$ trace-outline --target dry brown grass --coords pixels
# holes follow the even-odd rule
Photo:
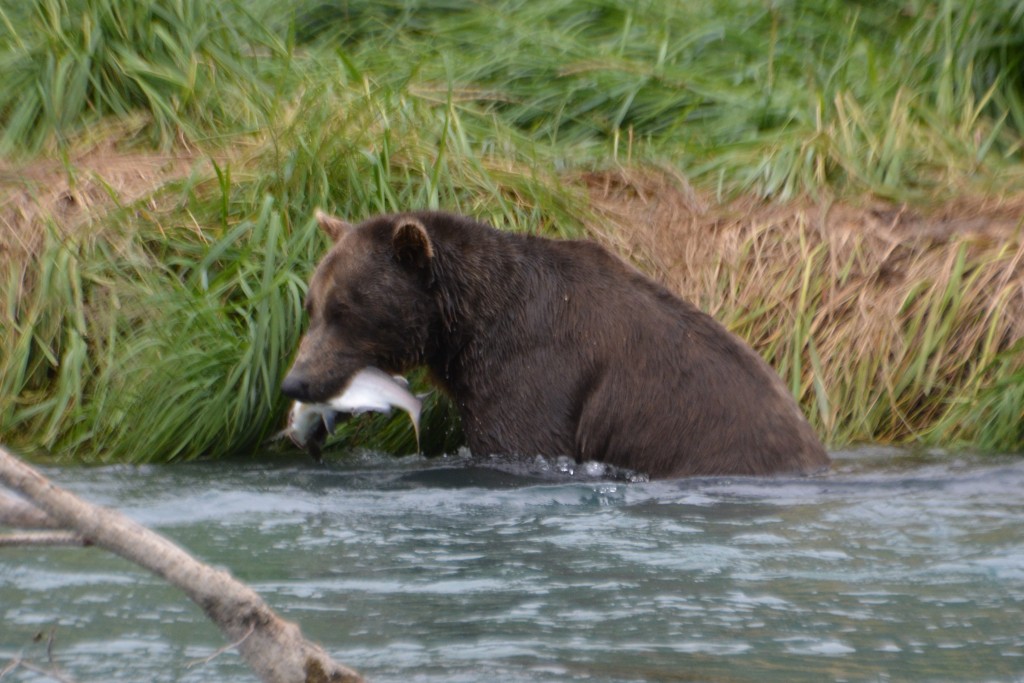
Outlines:
[[[864,205],[802,201],[777,204],[743,198],[719,204],[708,193],[697,191],[680,176],[659,170],[618,170],[582,176],[604,224],[591,227],[598,238],[630,257],[673,289],[722,320],[766,355],[803,399],[818,426],[832,442],[868,439],[898,440],[923,433],[985,382],[984,369],[1024,336],[1024,196],[956,200],[924,211],[873,201]]]
[[[589,226],[593,234],[607,245],[641,264],[667,285],[686,296],[697,298],[708,292],[709,273],[716,273],[723,262],[734,262],[738,250],[758,234],[791,238],[778,240],[777,247],[790,254],[789,267],[800,253],[792,249],[804,237],[816,244],[827,240],[833,261],[842,261],[854,243],[868,253],[862,267],[884,281],[909,279],[899,266],[923,256],[927,261],[943,260],[940,255],[964,242],[980,247],[1019,244],[1024,234],[1024,196],[963,198],[932,207],[928,211],[876,201],[864,205],[803,201],[776,203],[744,197],[719,204],[710,193],[696,190],[677,172],[649,169],[622,169],[586,174],[580,178],[588,188],[593,205],[608,223]]]
[[[171,152],[135,151],[119,151],[112,136],[74,152],[66,160],[42,158],[20,163],[0,160],[0,266],[12,263],[25,263],[39,254],[46,237],[47,229],[52,226],[59,237],[88,235],[91,229],[103,230],[102,217],[112,208],[134,204],[151,196],[169,182],[186,177],[196,168],[207,164],[207,156],[183,147]]]

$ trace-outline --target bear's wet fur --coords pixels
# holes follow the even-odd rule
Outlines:
[[[549,239],[500,231],[465,217],[435,211],[377,216],[355,226],[318,212],[319,223],[335,242],[312,276],[306,303],[310,324],[281,391],[298,401],[322,401],[339,392],[355,372],[369,364],[394,374],[426,365],[433,379],[456,403],[469,449],[475,454],[568,455],[580,462],[594,460],[660,477],[812,473],[828,467],[829,457],[781,379],[756,352],[716,321],[593,242]]]

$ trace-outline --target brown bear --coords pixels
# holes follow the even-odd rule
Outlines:
[[[341,391],[354,373],[368,366],[399,374],[421,365],[457,405],[468,447],[476,455],[571,456],[579,462],[594,460],[658,477],[811,473],[828,467],[829,457],[780,378],[755,351],[716,321],[598,245],[588,241],[555,240],[500,231],[465,217],[433,211],[379,216],[354,225],[318,212],[317,220],[335,242],[312,276],[305,305],[310,322],[292,367],[282,383],[283,394],[303,402],[322,402]]]

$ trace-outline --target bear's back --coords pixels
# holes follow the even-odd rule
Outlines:
[[[828,457],[782,380],[757,353],[718,322],[593,241],[556,240],[504,232],[457,216],[434,216],[432,235],[448,253],[445,277],[455,280],[466,302],[459,321],[468,339],[460,339],[452,387],[464,418],[464,427],[473,452],[517,452],[524,455],[571,455],[580,460],[594,459],[660,476],[812,472],[827,466]]]

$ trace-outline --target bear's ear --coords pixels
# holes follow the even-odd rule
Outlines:
[[[401,218],[396,224],[392,236],[392,243],[396,260],[405,267],[423,271],[428,268],[434,255],[433,248],[430,238],[423,224],[412,218]]]
[[[318,209],[314,215],[321,229],[330,237],[333,242],[337,242],[343,235],[352,229],[352,225],[336,217],[330,215]]]

